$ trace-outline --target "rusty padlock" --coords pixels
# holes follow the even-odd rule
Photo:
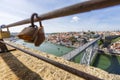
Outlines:
[[[41,21],[39,21],[40,28],[39,26],[37,33],[37,34],[35,38],[34,43],[35,46],[39,46],[41,43],[42,45],[42,43],[45,39],[45,35],[43,26],[42,25]],[[36,17],[39,18],[38,15],[36,13]],[[39,19],[39,20],[40,20],[41,19]]]
[[[25,41],[30,42],[34,42],[35,37],[38,31],[38,29],[37,25],[34,25],[34,18],[36,14],[35,12],[33,15],[32,13],[31,20],[31,25],[30,26],[23,29],[18,35],[19,38],[24,40]]]

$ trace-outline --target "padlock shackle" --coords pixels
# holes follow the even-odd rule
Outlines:
[[[37,13],[33,13],[31,17],[31,23],[32,27],[36,26],[34,24],[35,21],[34,20],[35,17],[39,19],[39,17]],[[42,26],[41,20],[40,19],[39,24],[41,28]]]

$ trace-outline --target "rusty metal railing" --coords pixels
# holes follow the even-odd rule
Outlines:
[[[39,19],[36,18],[35,20],[36,22],[40,20],[45,20],[55,18],[66,16],[79,13],[86,12],[93,10],[104,8],[120,4],[120,0],[91,0],[89,1],[84,2],[80,3],[79,3],[66,7],[52,11],[41,15],[39,15]],[[30,23],[30,19],[27,19],[20,21],[6,25],[6,27],[12,27],[16,26]]]

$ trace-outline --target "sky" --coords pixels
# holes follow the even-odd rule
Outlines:
[[[47,33],[60,32],[81,31],[89,31],[87,30],[94,31],[107,31],[120,30],[120,5],[116,5],[118,6],[115,6],[98,10],[96,10],[88,12],[76,14],[64,17],[56,18],[42,21],[42,23],[44,27],[44,31]],[[4,24],[6,25],[23,20],[31,17],[32,13],[38,13],[40,15],[57,9],[71,5],[77,3],[87,1],[89,0],[0,0],[0,25]],[[10,28],[10,31],[13,32],[19,32],[24,28],[29,26],[31,24],[26,24],[28,25],[23,25]],[[38,25],[37,23],[36,25]]]

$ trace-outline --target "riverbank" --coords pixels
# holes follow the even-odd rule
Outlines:
[[[84,80],[84,79],[67,72],[56,67],[41,60],[39,60],[22,52],[18,50],[14,51],[13,51],[9,53],[0,54],[0,79],[3,80],[17,80],[21,79],[28,80],[40,80],[38,79],[45,80]],[[110,74],[107,72],[100,69],[89,66],[88,66],[77,64],[76,63],[67,61],[62,58],[58,57],[38,51],[38,50],[31,49],[24,46],[18,44],[12,43],[13,44],[16,46],[17,46],[24,49],[35,53],[48,58],[64,64],[72,67],[79,70],[90,74],[98,77],[105,80],[119,80],[120,78],[120,76],[118,75]],[[11,43],[10,41],[9,43]]]

